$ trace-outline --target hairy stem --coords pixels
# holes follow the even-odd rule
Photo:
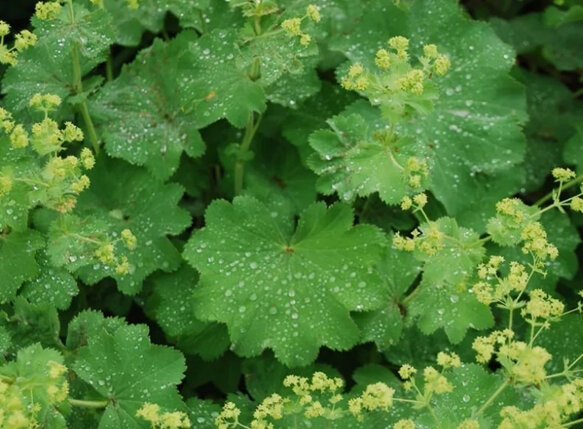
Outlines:
[[[69,398],[69,403],[74,406],[88,408],[105,408],[108,404],[109,402],[107,400],[101,401],[84,400]]]
[[[258,128],[262,118],[260,114],[256,121],[254,113],[250,113],[249,116],[242,142],[241,141],[239,156],[235,165],[235,176],[234,180],[235,184],[235,196],[240,194],[243,188],[245,162],[244,156],[249,150],[254,136]]]
[[[488,399],[478,410],[475,415],[479,415],[483,413],[491,404],[502,392],[508,385],[509,384],[509,380],[505,380],[499,387]]]
[[[570,181],[564,184],[561,189],[563,191],[572,187],[578,184],[583,181],[583,174],[580,174],[580,175],[576,177]],[[549,191],[549,193],[542,197],[534,203],[535,206],[539,206],[552,198],[553,193]]]
[[[87,102],[83,101],[78,104],[78,107],[85,123],[86,128],[88,132],[90,141],[95,152],[97,155],[99,152],[99,140],[86,103]],[[74,89],[76,94],[81,94],[83,91],[82,74],[79,55],[79,50],[77,42],[74,42],[71,51],[73,67],[74,83]],[[72,0],[68,0],[69,13],[71,24],[75,24],[75,18]]]

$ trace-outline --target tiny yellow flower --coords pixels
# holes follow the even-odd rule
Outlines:
[[[320,22],[321,18],[318,7],[317,6],[312,4],[307,7],[306,12],[308,17],[315,22]]]
[[[398,421],[393,425],[393,429],[415,429],[415,424],[412,420],[408,419],[402,419]]]
[[[380,49],[376,52],[375,59],[375,63],[379,68],[384,69],[388,69],[390,66],[390,57],[388,51],[384,49]]]
[[[442,76],[446,74],[450,68],[451,67],[451,63],[449,59],[444,55],[439,55],[436,59],[434,63],[433,68],[436,74],[440,76]]]
[[[5,45],[1,44],[0,45],[0,64],[16,65],[17,61],[17,53],[13,50],[8,49]]]
[[[80,154],[80,157],[81,163],[86,170],[89,170],[93,168],[95,164],[95,159],[93,154],[91,150],[87,148],[83,148]]]
[[[552,174],[556,181],[564,182],[576,177],[575,172],[570,169],[564,168],[555,168],[552,170]]]
[[[160,418],[159,414],[160,410],[159,405],[150,403],[146,403],[136,412],[136,416],[141,418],[154,424],[158,423]]]
[[[437,57],[438,56],[438,52],[437,47],[435,44],[427,44],[429,45],[424,45],[423,50],[424,56],[429,59],[433,59]]]
[[[137,239],[133,233],[128,229],[124,229],[121,233],[121,237],[124,243],[129,250],[134,250],[136,247],[137,243]]]
[[[6,194],[11,190],[13,185],[13,181],[11,177],[7,175],[0,175],[0,197]]]
[[[14,46],[17,51],[21,52],[35,45],[37,41],[37,36],[31,32],[27,30],[23,30],[15,36]]]
[[[300,44],[303,46],[307,46],[310,44],[311,40],[311,36],[307,34],[303,33],[305,34],[301,34],[300,39]]]
[[[27,146],[29,142],[29,137],[27,132],[22,125],[18,124],[13,129],[10,135],[10,139],[12,147],[17,148],[23,148]]]
[[[417,370],[412,366],[408,364],[403,364],[400,368],[398,372],[400,376],[403,380],[407,380],[411,378],[412,376],[416,374]]]
[[[3,37],[9,34],[10,32],[10,25],[4,21],[0,20],[0,37]]]
[[[409,210],[412,206],[413,201],[409,196],[405,196],[401,201],[401,205],[400,206],[402,210]]]
[[[393,48],[398,51],[403,51],[408,49],[409,43],[409,39],[406,38],[402,36],[397,36],[389,39],[388,42],[389,46]]]
[[[65,122],[65,128],[63,131],[63,139],[67,142],[73,142],[77,141],[78,142],[83,140],[83,131],[78,127],[70,122]]]
[[[299,18],[291,18],[284,20],[281,24],[281,26],[284,31],[290,35],[296,36],[300,36],[302,34],[301,29],[301,19]]]
[[[35,9],[35,15],[38,19],[43,20],[50,20],[55,19],[58,15],[61,9],[61,4],[57,1],[52,1],[50,2],[40,2],[36,4]]]

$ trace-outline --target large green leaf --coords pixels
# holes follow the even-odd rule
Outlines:
[[[216,320],[227,324],[235,350],[245,356],[257,355],[267,347],[272,348],[279,360],[288,365],[305,365],[314,360],[321,345],[336,349],[346,349],[354,345],[358,338],[358,330],[348,312],[375,309],[382,305],[385,292],[373,266],[379,259],[384,237],[375,227],[364,225],[352,227],[353,214],[347,206],[336,204],[327,209],[323,203],[313,204],[302,213],[295,233],[291,220],[250,197],[237,197],[232,204],[225,201],[214,201],[206,211],[206,227],[195,233],[185,247],[184,257],[203,274],[195,293],[195,309],[198,316],[206,320]]]
[[[73,366],[75,373],[109,401],[99,424],[100,429],[148,428],[150,423],[136,416],[136,412],[147,402],[172,410],[184,408],[176,387],[182,379],[186,368],[184,358],[181,353],[168,347],[151,344],[148,335],[148,328],[144,325],[120,326],[112,334],[103,330],[95,333],[87,338],[88,344],[79,350],[77,359]]]
[[[431,112],[421,117],[395,124],[397,132],[413,137],[433,152],[433,166],[430,176],[430,189],[445,206],[449,214],[455,215],[461,224],[471,225],[482,230],[495,202],[503,197],[513,193],[520,187],[522,171],[519,165],[524,155],[524,139],[519,125],[525,121],[524,99],[521,87],[507,75],[514,61],[514,52],[499,40],[487,24],[474,21],[465,16],[455,1],[415,0],[406,11],[385,2],[374,2],[370,4],[353,34],[338,39],[332,46],[346,55],[352,61],[358,61],[373,68],[374,53],[392,36],[403,35],[411,39],[411,56],[419,55],[422,43],[435,43],[450,59],[452,66],[448,74],[435,81],[440,95]],[[480,210],[475,210],[475,200],[480,200]]]
[[[460,342],[465,335],[468,328],[481,329],[489,328],[493,325],[494,320],[489,307],[479,302],[469,289],[472,276],[476,267],[481,261],[485,254],[485,250],[479,239],[478,234],[469,229],[459,227],[453,218],[442,218],[435,222],[442,233],[446,235],[443,241],[443,246],[430,256],[420,251],[416,254],[424,262],[423,275],[421,282],[412,298],[408,307],[409,314],[413,317],[418,317],[418,325],[421,331],[427,334],[434,332],[437,328],[443,328],[451,342],[456,343]],[[426,232],[427,224],[421,224],[421,231]]]
[[[148,275],[157,270],[172,271],[180,265],[180,255],[167,236],[181,233],[190,223],[190,217],[187,211],[177,206],[184,190],[177,184],[162,184],[152,177],[143,169],[131,166],[121,161],[112,160],[102,157],[90,175],[92,185],[89,190],[80,196],[77,206],[78,216],[64,218],[54,222],[49,233],[49,255],[56,266],[65,266],[71,271],[76,271],[85,282],[93,284],[105,277],[110,276],[116,279],[119,289],[125,293],[134,294],[140,290],[142,282]],[[132,269],[128,274],[117,274],[112,266],[100,263],[92,256],[97,249],[91,240],[109,240],[115,242],[123,229],[130,229],[137,239],[136,249],[132,251],[125,250],[122,242],[117,241],[115,251],[127,257]],[[90,239],[78,239],[83,236]]]
[[[236,127],[243,127],[247,122],[251,113],[265,111],[265,95],[263,90],[257,82],[253,82],[244,72],[239,70],[236,59],[240,56],[237,44],[238,38],[236,31],[226,30],[214,30],[194,42],[188,54],[183,56],[181,66],[191,69],[189,78],[184,80],[184,88],[183,92],[188,97],[180,99],[185,109],[194,113],[196,119],[195,123],[201,128],[220,119],[225,118]]]
[[[28,230],[20,232],[15,231],[7,233],[0,233],[0,278],[2,278],[0,289],[0,303],[13,300],[19,287],[26,281],[34,279],[39,274],[39,266],[35,258],[35,253],[44,246],[44,241],[41,234],[33,230]]]
[[[149,49],[141,51],[135,61],[124,69],[118,78],[104,86],[95,98],[93,108],[101,137],[105,140],[106,151],[112,156],[123,159],[133,164],[144,165],[156,176],[163,179],[170,177],[178,167],[183,151],[194,158],[204,153],[204,145],[196,125],[196,116],[191,113],[184,113],[182,101],[186,96],[183,81],[189,79],[192,72],[189,68],[179,66],[181,56],[188,48],[191,37],[187,33],[168,43],[157,40]]]
[[[48,303],[61,310],[68,308],[72,299],[79,291],[76,280],[64,269],[52,266],[46,252],[42,251],[37,254],[37,261],[40,267],[40,275],[33,280],[25,283],[20,293],[24,297],[30,302],[34,304]]]
[[[179,270],[173,273],[165,273],[157,275],[152,278],[153,288],[153,294],[149,303],[153,310],[154,316],[168,337],[182,350],[188,354],[198,354],[206,360],[216,359],[226,350],[230,343],[227,331],[224,325],[217,323],[201,322],[194,317],[191,298],[198,278],[197,272],[184,264]]]
[[[317,183],[317,189],[324,194],[337,193],[342,200],[351,201],[358,196],[367,196],[377,191],[381,199],[388,204],[398,204],[404,196],[414,193],[415,189],[410,187],[404,169],[409,158],[422,155],[425,150],[424,146],[411,139],[404,139],[395,145],[387,142],[383,133],[386,123],[380,116],[380,112],[364,101],[359,101],[350,106],[342,113],[328,120],[329,130],[318,130],[310,136],[310,145],[317,153],[308,159],[308,164],[320,177]]]

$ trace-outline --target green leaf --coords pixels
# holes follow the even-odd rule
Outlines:
[[[69,323],[68,327],[66,344],[69,349],[75,350],[87,345],[88,339],[99,335],[105,332],[111,335],[121,327],[128,325],[123,318],[109,317],[105,318],[100,312],[92,310],[86,310],[78,313],[73,320]]]
[[[73,366],[75,373],[84,381],[88,383],[109,402],[104,412],[99,425],[99,429],[147,428],[147,422],[136,416],[136,412],[146,402],[157,404],[161,407],[175,410],[184,408],[176,387],[182,379],[186,368],[182,353],[167,347],[151,344],[148,335],[148,328],[144,325],[120,326],[113,332],[99,331],[87,338],[88,344],[79,350],[77,359]]]
[[[99,129],[99,133],[105,141],[105,148],[111,156],[123,159],[135,165],[145,165],[157,178],[166,179],[172,175],[178,167],[183,151],[194,158],[204,153],[204,145],[196,125],[196,116],[191,113],[184,113],[181,99],[185,88],[182,82],[190,77],[192,70],[179,66],[181,54],[187,50],[191,35],[183,34],[167,44],[157,39],[149,49],[141,51],[133,63],[123,69],[119,77],[104,86],[95,98],[92,107]],[[159,73],[163,68],[166,73]]]
[[[37,343],[50,347],[60,347],[61,345],[59,337],[60,325],[59,317],[55,307],[53,305],[45,303],[33,304],[28,302],[22,297],[19,296],[14,300],[12,309],[7,314],[3,314],[3,325],[10,335],[13,345],[16,350],[10,350],[14,352],[22,347]]]
[[[37,254],[37,262],[41,268],[40,275],[33,280],[25,283],[19,294],[24,297],[32,304],[48,303],[54,305],[58,310],[63,310],[68,308],[73,297],[77,295],[79,291],[76,280],[65,270],[52,266],[48,257],[45,251],[42,251]]]
[[[353,316],[362,332],[361,336],[363,341],[373,341],[379,350],[383,350],[399,342],[403,328],[403,317],[398,303],[404,294],[419,274],[420,270],[420,264],[411,253],[399,251],[388,247],[378,267],[379,274],[386,284],[390,297],[381,309],[370,312],[357,313]]]
[[[195,424],[197,429],[216,429],[215,421],[216,417],[221,411],[221,407],[217,404],[209,400],[202,400],[195,397],[186,401],[186,404],[189,411],[189,416],[191,423]]]
[[[313,173],[302,165],[298,152],[294,146],[280,144],[278,148],[274,148],[271,139],[267,138],[254,145],[257,155],[246,167],[245,178],[245,193],[265,202],[281,201],[281,213],[299,213],[316,200],[315,182],[316,178]]]
[[[197,273],[185,264],[179,270],[174,273],[166,273],[157,275],[151,279],[154,286],[153,290],[154,294],[150,302],[157,322],[176,345],[186,353],[191,354],[195,353],[207,360],[215,359],[225,352],[230,343],[227,331],[223,324],[202,322],[194,318],[191,298],[198,279]]]
[[[576,135],[579,119],[583,113],[583,103],[575,99],[572,92],[557,80],[538,74],[525,72],[517,69],[515,75],[526,85],[529,119],[524,131],[527,138],[528,147],[525,158],[526,184],[527,191],[535,191],[543,185],[546,178],[554,167],[560,166],[563,162],[562,153],[567,141]],[[565,161],[569,164],[576,163],[581,151],[579,145],[573,153],[565,156]]]
[[[443,328],[452,343],[458,343],[463,339],[469,327],[480,330],[493,326],[494,320],[489,307],[477,301],[474,294],[470,293],[468,283],[477,265],[482,261],[486,251],[479,240],[479,235],[470,229],[459,227],[453,218],[442,218],[434,222],[442,233],[446,235],[443,240],[443,246],[433,254],[429,255],[420,251],[416,251],[417,257],[424,262],[423,275],[421,283],[413,294],[407,310],[409,315],[413,317],[419,317],[417,324],[421,331],[427,334],[432,333],[439,328]],[[419,229],[426,234],[428,225],[423,223]]]
[[[271,101],[294,108],[298,103],[319,91],[320,87],[320,80],[314,70],[318,61],[318,48],[316,43],[312,42],[307,46],[302,46],[299,37],[288,35],[285,31],[266,32],[259,37],[251,36],[240,43],[242,64],[238,65],[244,70],[253,68],[254,61],[258,61],[259,73],[258,83],[265,89],[267,98]],[[312,33],[313,24],[308,20],[304,20],[301,30],[308,34]],[[292,11],[286,10],[281,19],[298,16]],[[305,13],[305,8],[298,14],[301,15]]]
[[[424,147],[411,140],[398,142],[393,145],[385,139],[382,133],[387,123],[382,119],[378,110],[362,100],[352,105],[344,112],[328,120],[328,124],[331,130],[318,130],[310,136],[310,145],[317,153],[308,159],[308,164],[320,177],[317,183],[317,189],[324,194],[337,193],[342,200],[351,201],[357,196],[367,196],[377,191],[381,199],[388,204],[398,204],[404,196],[413,193],[414,189],[410,188],[404,171],[408,158],[423,154]]]
[[[195,233],[185,246],[184,258],[203,274],[195,292],[195,308],[197,315],[205,320],[216,320],[227,324],[235,350],[243,356],[257,355],[267,347],[273,349],[277,358],[289,366],[305,365],[314,360],[321,345],[336,349],[346,349],[354,345],[358,337],[358,331],[348,312],[374,309],[383,304],[384,292],[380,280],[372,268],[379,259],[385,237],[374,227],[363,224],[352,228],[353,214],[347,206],[336,204],[327,209],[323,203],[313,204],[302,213],[295,233],[291,220],[250,197],[236,197],[232,204],[225,201],[214,201],[206,211],[206,227]]]
[[[36,423],[41,427],[48,427],[56,429],[66,429],[67,425],[61,409],[47,391],[50,385],[61,387],[62,375],[56,379],[51,378],[49,372],[49,362],[63,364],[63,356],[55,350],[42,348],[38,343],[19,350],[15,360],[0,367],[0,376],[12,379],[9,387],[5,383],[5,388],[13,388],[14,390],[6,392],[6,396],[19,402],[26,409],[35,407],[37,411],[34,412]],[[3,407],[5,421],[10,425],[10,408],[5,405]]]
[[[155,34],[164,29],[164,22],[168,11],[173,11],[180,19],[180,14],[187,11],[190,16],[198,16],[200,12],[195,9],[202,9],[208,5],[208,0],[140,0],[138,9],[131,9],[125,1],[105,0],[104,7],[111,16],[116,32],[116,43],[125,46],[138,46],[141,41],[143,33],[147,31]]]
[[[0,288],[0,303],[11,301],[15,298],[17,291],[24,281],[33,280],[39,273],[39,266],[35,258],[35,253],[44,246],[44,241],[42,237],[38,232],[31,230],[21,231],[23,232],[16,231],[5,233],[0,233],[0,278],[3,279]]]
[[[462,421],[472,418],[474,414],[494,393],[504,383],[505,379],[500,373],[493,374],[488,372],[481,366],[474,364],[464,364],[460,367],[454,368],[445,374],[454,387],[452,391],[435,397],[435,413],[439,422],[447,422],[448,427],[457,427]],[[508,386],[496,398],[493,405],[484,409],[481,423],[486,427],[493,427],[501,421],[500,410],[505,406],[524,406],[529,403],[522,393],[512,386]],[[487,422],[492,426],[487,426]]]
[[[541,48],[542,56],[560,70],[573,70],[583,67],[583,62],[578,54],[583,47],[580,35],[583,28],[583,23],[579,21],[566,23],[555,27],[552,22],[546,23],[544,13],[529,13],[507,21],[496,18],[491,19],[492,26],[503,40],[513,46],[519,54],[530,53],[537,48]]]
[[[501,42],[487,24],[470,20],[453,0],[440,1],[416,0],[407,12],[384,2],[371,2],[354,33],[336,40],[331,47],[342,52],[353,62],[359,61],[366,65],[371,64],[377,49],[385,45],[390,36],[402,35],[411,39],[411,56],[420,55],[420,44],[435,43],[450,59],[452,67],[447,75],[434,81],[440,95],[431,112],[415,120],[395,123],[397,133],[410,136],[433,152],[433,167],[430,173],[430,190],[461,223],[482,230],[495,202],[503,197],[513,193],[520,187],[522,173],[520,164],[524,156],[524,140],[520,126],[526,119],[523,93],[520,86],[507,75],[514,62],[514,52]],[[480,201],[480,210],[475,210],[476,200]]]
[[[580,314],[570,314],[563,317],[560,321],[551,323],[550,329],[543,330],[536,339],[536,345],[540,346],[546,349],[554,358],[546,364],[545,369],[549,375],[561,372],[565,369],[564,364],[565,358],[572,364],[579,356],[583,348],[583,319]],[[581,365],[574,365],[573,369],[580,369]]]
[[[2,91],[5,95],[3,100],[8,110],[14,113],[25,113],[30,109],[29,102],[33,95],[37,93],[58,95],[64,100],[70,95],[74,80],[73,73],[73,65],[70,54],[61,50],[59,54],[55,54],[53,46],[40,40],[38,44],[19,54],[18,63],[7,70],[2,80]],[[56,113],[58,117],[64,115],[71,108],[64,102]]]
[[[183,189],[177,184],[162,184],[149,175],[145,170],[131,166],[123,162],[101,158],[90,175],[92,186],[79,197],[76,212],[80,217],[67,217],[53,223],[49,235],[49,255],[55,266],[64,266],[71,271],[75,271],[85,283],[93,284],[108,276],[115,278],[119,289],[127,294],[136,294],[141,288],[142,281],[155,270],[174,271],[180,264],[180,255],[167,236],[181,233],[190,223],[189,213],[176,205],[183,195]],[[116,254],[126,256],[132,269],[130,273],[123,275],[115,273],[114,266],[102,264],[95,258],[94,253],[98,247],[93,241],[114,241]],[[128,251],[119,239],[121,231],[128,227],[137,238],[136,250]]]
[[[86,73],[105,60],[109,51],[109,47],[114,41],[115,31],[112,24],[110,15],[102,9],[93,7],[88,9],[77,3],[73,3],[72,10],[67,6],[63,7],[57,18],[50,20],[40,20],[36,17],[32,20],[35,27],[35,32],[41,41],[54,49],[53,55],[62,55],[71,56],[73,46],[77,46],[79,53],[82,58],[82,72]]]
[[[339,113],[349,104],[355,99],[353,93],[344,90],[323,80],[321,91],[308,99],[297,109],[290,112],[282,126],[282,135],[294,145],[299,148],[302,160],[305,160],[312,151],[308,146],[308,141],[310,134],[319,129],[325,128],[327,125],[326,120],[334,115]]]
[[[236,59],[239,55],[237,44],[238,38],[236,32],[229,30],[214,30],[194,42],[189,52],[183,56],[180,66],[190,69],[190,77],[185,83],[184,96],[181,100],[186,111],[193,112],[196,118],[196,125],[201,128],[220,119],[225,118],[236,127],[242,128],[247,122],[250,114],[254,112],[263,112],[266,108],[264,91],[258,83],[253,81],[243,72],[239,70]]]

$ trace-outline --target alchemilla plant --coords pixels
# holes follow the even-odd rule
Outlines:
[[[0,27],[0,428],[201,429],[335,428],[562,429],[583,426],[583,276],[579,268],[583,202],[582,5],[580,1],[460,2],[447,0],[52,0],[30,4],[2,5]]]

